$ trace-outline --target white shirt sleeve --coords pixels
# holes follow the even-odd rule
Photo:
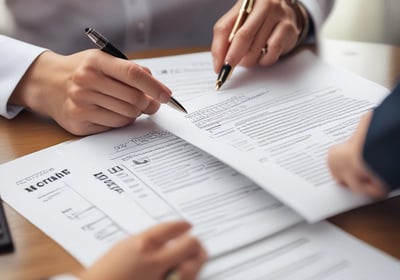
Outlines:
[[[42,48],[16,40],[6,36],[0,35],[0,115],[7,118],[13,118],[23,109],[22,107],[9,105],[8,101],[14,89],[26,71],[39,54],[46,50]]]
[[[314,38],[317,37],[320,32],[322,26],[326,20],[330,13],[333,7],[335,1],[333,0],[300,0],[300,1],[306,9],[311,18],[311,19],[313,26],[313,33],[312,35]]]
[[[21,0],[17,1],[5,1],[15,24],[10,35],[14,38],[48,48],[60,54],[68,54],[94,47],[92,42],[84,35],[84,28],[90,26],[95,27],[120,49],[125,52],[139,51],[164,48],[178,48],[206,46],[211,45],[213,34],[213,27],[217,20],[227,12],[238,0],[170,0],[166,1],[154,0],[102,0],[82,1],[60,0],[55,1],[41,0]],[[314,29],[314,35],[318,33],[333,6],[334,0],[299,0],[310,14]],[[59,30],[63,31],[61,36]]]

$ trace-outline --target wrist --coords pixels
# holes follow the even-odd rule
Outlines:
[[[296,45],[297,46],[303,43],[309,33],[311,24],[310,23],[310,19],[307,11],[305,7],[297,0],[288,0],[290,6],[293,10],[296,18],[296,24],[299,30],[299,33]]]
[[[10,104],[22,106],[33,111],[47,116],[51,116],[50,103],[52,102],[48,99],[53,95],[60,91],[57,87],[57,81],[60,75],[58,59],[61,56],[50,51],[45,51],[37,57],[35,61],[30,66],[25,73],[14,90],[9,100]]]

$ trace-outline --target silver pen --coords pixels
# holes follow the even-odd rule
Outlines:
[[[92,28],[87,28],[86,27],[85,32],[92,42],[94,42],[97,47],[101,50],[109,54],[122,59],[128,60],[128,57],[109,42],[109,40],[101,34]],[[174,108],[175,109],[181,112],[187,113],[187,110],[175,99],[171,96],[171,97],[167,104]]]

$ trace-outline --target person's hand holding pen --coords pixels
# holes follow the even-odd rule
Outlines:
[[[14,91],[9,101],[10,104],[20,105],[38,113],[52,118],[61,126],[68,131],[76,135],[88,135],[127,125],[131,123],[142,114],[154,114],[159,108],[161,103],[168,103],[171,98],[171,90],[153,77],[148,69],[132,62],[115,57],[98,49],[91,49],[66,56],[60,55],[50,51],[45,51],[34,61]]]
[[[294,0],[264,0],[260,1],[250,0],[241,0],[216,23],[214,27],[214,35],[211,49],[215,73],[226,74],[226,77],[218,77],[216,86],[217,90],[225,82],[233,68],[237,65],[248,67],[259,65],[262,66],[267,66],[277,62],[280,57],[288,53],[303,41],[309,30],[310,22],[307,12],[301,4]]]

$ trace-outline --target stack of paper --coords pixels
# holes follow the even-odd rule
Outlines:
[[[0,191],[4,200],[51,237],[86,266],[91,264],[117,241],[160,222],[177,219],[186,219],[194,225],[193,233],[201,239],[211,258],[201,273],[201,279],[374,279],[380,277],[395,280],[400,273],[399,261],[363,244],[322,219],[369,202],[366,198],[354,195],[334,183],[328,172],[325,161],[326,151],[329,146],[347,137],[353,130],[363,112],[373,107],[387,94],[387,90],[375,84],[322,63],[310,53],[305,52],[280,63],[270,69],[236,69],[233,77],[219,93],[214,90],[215,75],[212,70],[209,53],[203,53],[138,61],[152,69],[154,75],[171,87],[175,96],[190,112],[186,116],[165,106],[153,118],[141,118],[131,126],[84,138],[77,141],[52,147],[2,165],[0,171],[3,181]]]

